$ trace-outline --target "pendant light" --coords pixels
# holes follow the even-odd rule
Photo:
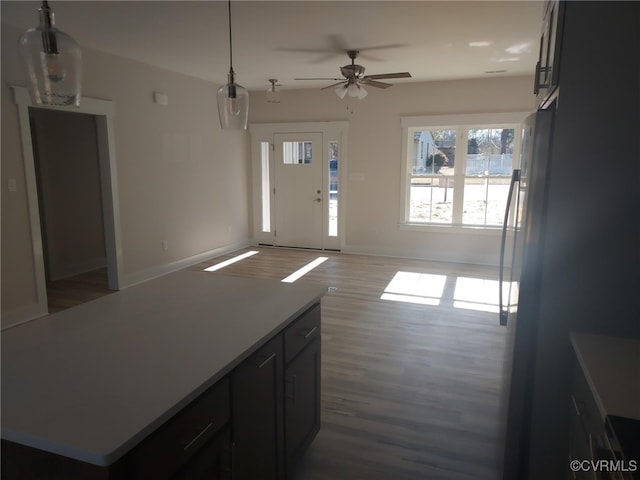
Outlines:
[[[248,119],[249,95],[247,90],[243,87],[235,83],[234,72],[232,64],[232,41],[231,18],[231,0],[228,0],[229,43],[229,48],[230,68],[228,76],[228,83],[217,90],[217,100],[220,123],[222,129],[242,129],[246,130]]]
[[[80,47],[74,39],[55,27],[55,16],[47,1],[43,1],[39,11],[39,26],[28,30],[19,37],[19,43],[30,84],[30,93],[33,102],[37,104],[79,107],[81,94],[82,60]]]
[[[267,90],[267,103],[280,103],[280,88],[281,84],[277,84],[277,79],[269,79],[270,85]]]

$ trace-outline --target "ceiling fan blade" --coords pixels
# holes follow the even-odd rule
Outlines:
[[[307,62],[313,64],[323,63],[346,53],[350,50],[357,50],[361,58],[365,60],[378,61],[383,61],[379,57],[365,53],[377,50],[383,50],[407,47],[407,44],[403,43],[386,44],[369,46],[361,46],[356,48],[350,47],[344,35],[338,34],[330,34],[325,37],[326,48],[306,48],[284,47],[278,48],[279,51],[290,52],[296,52],[314,54],[319,55],[315,58]]]
[[[399,72],[397,73],[390,73],[382,74],[368,75],[363,78],[367,79],[382,79],[405,78],[411,78],[411,74],[408,72]]]
[[[318,80],[329,81],[331,80],[336,81],[345,80],[340,78],[326,77],[320,77],[318,78],[294,78],[294,80]]]
[[[387,88],[393,85],[390,84],[381,82],[365,78],[360,83],[365,85],[370,86],[381,88]]]
[[[339,83],[332,84],[328,86],[321,88],[321,90],[323,90],[338,86],[343,84],[346,82],[337,82]]]

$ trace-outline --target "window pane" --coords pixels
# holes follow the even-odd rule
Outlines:
[[[466,178],[464,189],[463,224],[472,225],[493,225],[497,226],[502,224],[504,217],[510,181],[510,178]]]
[[[262,189],[261,187],[262,210],[262,232],[270,232],[271,229],[270,224],[270,197],[269,164],[269,142],[261,142],[261,181]]]
[[[456,130],[421,130],[413,132],[413,150],[410,154],[413,161],[411,167],[411,173],[414,175],[420,175],[424,174],[429,175],[452,173],[455,161]]]
[[[283,142],[283,164],[310,164],[312,161],[312,141],[301,141],[299,142]]]
[[[436,177],[420,176],[411,178],[410,193],[410,216],[409,220],[412,222],[431,223],[452,223],[452,209],[454,178],[443,176]]]
[[[467,150],[466,175],[469,176],[490,175],[495,176],[499,175],[510,176],[513,169],[513,153],[515,130],[512,128],[487,128],[483,129],[469,129]]]
[[[329,142],[329,210],[328,235],[334,237],[338,235],[338,190],[339,186],[338,179],[338,171],[339,157],[338,142]]]

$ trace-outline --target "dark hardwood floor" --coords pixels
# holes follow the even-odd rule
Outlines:
[[[192,266],[189,270],[199,270],[253,249],[259,253],[210,274],[258,277],[280,280],[321,255],[329,258],[298,281],[320,283],[332,288],[322,301],[322,428],[303,460],[297,474],[297,480],[493,480],[498,476],[499,453],[499,405],[504,345],[504,329],[498,325],[497,314],[457,307],[459,300],[471,300],[472,304],[495,303],[494,298],[487,298],[485,279],[496,281],[497,273],[495,268],[370,256],[260,247],[246,249]],[[61,309],[83,298],[90,299],[108,293],[105,283],[90,279],[85,283],[75,284],[69,293],[58,293]],[[380,298],[398,272],[405,272],[405,284],[394,283],[393,294],[405,294],[393,301]],[[439,303],[435,305],[409,303],[398,299]]]
[[[47,296],[49,313],[54,313],[75,306],[114,292],[107,287],[107,272],[106,267],[59,280],[47,282]]]

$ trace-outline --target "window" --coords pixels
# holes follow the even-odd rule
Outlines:
[[[283,164],[310,164],[312,161],[312,142],[308,141],[292,142],[286,141],[288,142],[283,142]]]
[[[338,233],[338,201],[339,177],[338,173],[339,163],[339,143],[336,141],[329,141],[329,160],[328,165],[329,187],[328,196],[329,200],[328,219],[328,235],[332,237],[337,237]]]
[[[521,137],[521,123],[527,113],[508,114],[460,115],[429,117],[406,117],[402,119],[403,137],[403,206],[401,224],[418,227],[433,226],[468,227],[493,229],[500,227],[503,221],[512,170],[518,167],[518,153]]]
[[[271,211],[270,200],[271,192],[269,166],[269,149],[270,145],[269,142],[260,142],[261,182],[262,228],[262,232],[271,232]]]

